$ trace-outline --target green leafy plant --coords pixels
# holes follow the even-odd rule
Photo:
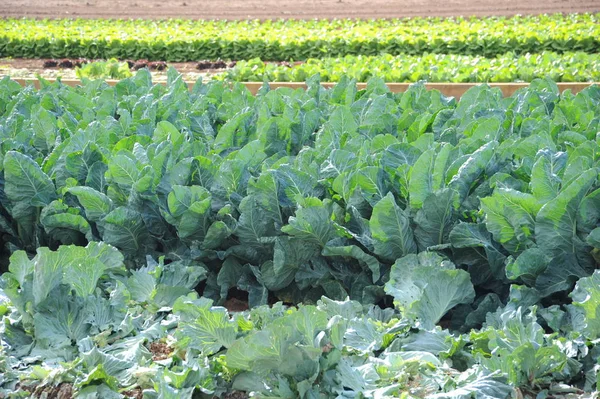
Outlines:
[[[599,81],[600,57],[596,54],[543,52],[538,54],[520,54],[508,53],[492,58],[477,56],[438,54],[428,54],[416,56],[404,55],[393,56],[388,54],[374,56],[350,55],[340,58],[328,58],[310,59],[303,63],[294,64],[290,66],[264,62],[259,59],[238,62],[235,67],[220,75],[216,78],[244,82],[262,81],[279,82],[304,82],[308,77],[319,74],[324,82],[337,82],[346,75],[360,82],[365,82],[375,75],[387,82],[416,82],[420,81],[461,83],[478,82],[529,82],[535,79],[548,77],[557,82]]]
[[[6,393],[34,385],[38,391],[67,382],[82,397],[120,397],[118,392],[137,387],[148,397],[191,397],[195,394],[221,396],[236,389],[263,397],[307,398],[350,397],[451,397],[580,394],[598,389],[597,277],[600,223],[598,145],[600,89],[594,85],[576,94],[560,92],[552,80],[537,80],[508,98],[486,85],[472,88],[458,101],[418,84],[403,93],[392,94],[382,79],[372,78],[363,91],[348,77],[329,90],[321,86],[317,75],[307,81],[307,90],[261,88],[255,97],[243,85],[214,81],[197,83],[191,90],[172,69],[167,86],[153,85],[148,70],[111,86],[100,80],[86,80],[79,88],[43,82],[41,90],[21,86],[7,78],[0,80],[0,229],[4,244],[1,255],[8,268],[0,280],[0,386]],[[235,315],[220,307],[235,293],[252,309]],[[170,347],[165,360],[151,352],[153,342]]]
[[[161,22],[137,20],[117,20],[59,19],[55,20],[9,19],[0,20],[0,56],[32,58],[144,59],[177,62],[205,59],[247,60],[259,57],[264,60],[303,60],[325,56],[338,57],[349,55],[375,56],[383,53],[417,55],[428,53],[494,57],[511,51],[519,54],[545,51],[598,53],[600,46],[600,30],[596,14],[557,14],[553,15],[473,18],[422,18],[378,20],[327,20],[225,21],[166,20]]]
[[[85,78],[96,79],[123,79],[132,76],[132,74],[127,63],[125,62],[120,62],[114,58],[106,61],[97,61],[83,64],[82,66],[76,68],[76,74],[79,79]]]

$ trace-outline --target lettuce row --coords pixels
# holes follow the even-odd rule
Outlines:
[[[537,78],[550,78],[557,82],[569,82],[600,81],[600,55],[580,52],[567,52],[560,54],[550,51],[545,51],[534,54],[517,54],[510,52],[491,58],[479,56],[447,54],[428,54],[411,56],[406,54],[395,55],[385,54],[371,56],[357,55],[347,55],[339,58],[322,57],[291,65],[263,62],[258,58],[239,62],[231,69],[221,74],[217,75],[217,79],[225,79],[241,82],[301,82],[318,73],[324,82],[338,82],[344,75],[363,83],[373,76],[381,78],[388,82],[417,82],[423,80],[430,82],[468,83],[473,82],[529,82]]]
[[[136,20],[104,20],[64,19],[52,20],[6,19],[0,20],[0,57],[39,58],[142,59],[179,62],[212,59],[248,60],[254,58],[276,61],[320,58],[325,54],[333,58],[359,54],[373,56],[385,53],[395,55],[452,54],[491,57],[510,52],[521,54],[548,51],[561,53],[577,51],[594,54],[600,50],[600,33],[596,14],[558,14],[534,16],[471,18],[425,18],[378,20],[330,20],[227,21],[166,20],[161,22]]]

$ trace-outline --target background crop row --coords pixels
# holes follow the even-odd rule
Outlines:
[[[360,20],[266,21],[200,21],[178,20],[161,21],[85,20],[0,20],[0,56],[36,58],[66,57],[140,59],[175,61],[185,61],[220,58],[238,60],[260,57],[265,60],[302,60],[327,56],[394,54],[411,54],[436,53],[493,56],[511,51],[517,53],[548,51],[562,52],[579,51],[594,53],[600,51],[600,27],[594,14],[563,15],[472,19],[432,19],[426,18],[364,21]]]

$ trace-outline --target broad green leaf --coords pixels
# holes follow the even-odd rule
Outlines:
[[[236,325],[229,320],[229,316],[226,312],[215,309],[199,308],[196,320],[180,325],[178,333],[179,338],[184,340],[186,346],[199,350],[203,355],[207,356],[216,353],[222,348],[229,348],[235,341],[237,334]]]
[[[514,388],[491,375],[482,373],[480,374],[475,374],[466,378],[461,378],[461,385],[449,391],[441,393],[438,393],[428,396],[432,399],[469,399],[474,397],[487,399],[496,398],[504,398],[509,397]]]
[[[56,194],[54,184],[50,179],[42,170],[36,162],[26,155],[13,151],[8,151],[4,158],[4,175],[5,181],[4,192],[12,204],[11,214],[16,219],[28,216],[33,212],[32,208],[47,205],[56,198]]]
[[[267,287],[276,285],[282,288],[286,285],[280,286],[284,281],[290,282],[285,276],[292,278],[297,270],[305,269],[309,267],[308,262],[318,256],[319,250],[319,246],[312,243],[308,243],[304,240],[293,237],[287,237],[283,236],[276,239],[274,243],[273,264],[273,271],[274,275],[270,283],[267,283],[267,276],[263,276]],[[281,275],[281,281],[278,281],[277,275]],[[275,290],[277,288],[269,288]]]
[[[596,248],[600,249],[600,227],[597,228],[591,231],[586,240],[588,244],[589,244]]]
[[[108,172],[112,180],[117,184],[126,189],[132,188],[136,183],[139,177],[140,173],[136,162],[128,156],[122,154],[118,154],[112,158],[108,164]]]
[[[174,185],[168,196],[167,201],[170,217],[166,216],[167,221],[176,227],[180,238],[197,239],[203,239],[208,228],[208,215],[211,205],[211,197],[209,192],[204,188],[200,186],[184,186]]]
[[[567,158],[565,153],[559,153],[553,154],[549,151],[543,150],[538,153],[536,161],[533,166],[530,185],[532,193],[540,203],[545,203],[555,198],[560,190],[561,180],[560,176],[566,164]]]
[[[149,237],[147,229],[139,212],[127,207],[119,207],[110,212],[109,214],[99,221],[103,228],[102,238],[106,242],[124,251],[131,252],[137,252],[150,244],[148,241]]]
[[[323,202],[316,198],[308,198],[303,205],[298,208],[296,215],[289,218],[289,224],[281,228],[283,232],[319,245],[323,247],[332,239],[336,236],[335,228],[331,216],[331,203],[326,200]]]
[[[415,237],[420,249],[425,249],[429,247],[446,243],[452,226],[456,211],[459,206],[459,196],[457,192],[451,189],[446,188],[434,194],[432,194],[424,201],[423,206],[417,213],[414,221],[417,226],[415,230]]]
[[[91,228],[87,220],[83,216],[67,212],[61,213],[56,213],[50,212],[46,213],[43,211],[40,217],[40,221],[43,226],[45,231],[54,239],[64,244],[69,244],[76,243],[75,237],[72,233],[77,232],[81,233],[86,239],[91,240],[94,238]]]
[[[254,245],[258,244],[262,238],[274,235],[275,231],[270,219],[263,216],[263,211],[257,202],[257,199],[253,196],[248,196],[243,199],[240,205],[240,214],[236,228],[235,233],[242,243]]]
[[[576,224],[578,209],[583,199],[594,183],[597,179],[598,173],[596,169],[590,169],[581,174],[578,178],[560,192],[557,197],[545,204],[540,210],[536,218],[535,229],[536,242],[540,248],[548,254],[557,255],[568,253],[577,253],[580,247],[579,243],[580,241],[576,234],[577,225]]]
[[[573,254],[564,253],[553,257],[546,268],[537,278],[535,284],[535,288],[539,290],[541,295],[545,297],[556,292],[568,290],[572,289],[574,283],[582,277],[586,277],[589,273],[581,266],[577,257]]]
[[[356,245],[342,246],[332,246],[328,245],[322,250],[321,254],[326,257],[339,256],[350,259],[356,259],[360,264],[365,266],[371,271],[374,284],[381,278],[381,266],[378,260],[374,257],[368,254]]]
[[[129,277],[126,284],[133,300],[141,303],[148,302],[152,299],[156,292],[156,287],[157,283],[156,278],[147,268],[141,268],[143,269],[134,270]]]
[[[453,248],[473,248],[472,252],[462,251],[465,256],[473,255],[482,258],[482,267],[485,269],[489,268],[495,278],[503,281],[505,277],[505,270],[504,265],[506,257],[498,244],[494,242],[491,235],[487,230],[483,223],[469,223],[459,222],[452,230],[449,235],[449,240]],[[470,269],[471,274],[476,273],[475,269]],[[472,265],[478,265],[477,261],[473,261]],[[485,252],[482,253],[480,248]]]
[[[357,133],[358,125],[350,107],[346,106],[338,106],[331,114],[327,122],[323,125],[323,130],[317,135],[315,147],[324,153],[341,147],[341,143]]]
[[[504,246],[510,253],[518,253],[534,245],[534,233],[536,226],[536,216],[541,208],[541,205],[533,195],[519,192],[509,188],[497,188],[492,196],[481,199],[481,208],[485,213],[486,217],[485,221],[487,229],[493,234],[494,239]]]
[[[409,196],[411,209],[420,209],[422,206],[425,200],[433,191],[434,166],[436,157],[436,151],[432,148],[422,153],[411,169],[409,184]]]
[[[9,271],[13,274],[19,283],[20,287],[24,285],[26,277],[34,271],[35,264],[28,257],[26,251],[15,251],[10,257]]]
[[[65,264],[71,260],[68,251],[52,251],[47,248],[38,248],[36,257],[33,259],[34,265],[33,286],[33,290],[35,301],[35,305],[46,299],[51,292],[61,283]]]
[[[489,143],[485,144],[474,152],[462,165],[455,176],[454,175],[448,185],[448,187],[455,190],[459,193],[459,197],[461,201],[465,199],[480,176],[484,174],[494,160],[496,150],[498,146],[498,142],[494,141],[490,141]]]
[[[274,172],[261,173],[261,175],[256,179],[250,179],[248,186],[248,195],[253,196],[256,200],[256,205],[262,209],[265,215],[279,225],[283,225],[283,216],[279,204],[278,192],[279,188],[279,182]]]
[[[460,304],[469,304],[475,299],[475,292],[468,273],[462,270],[446,270],[442,271],[436,271],[429,275],[421,275],[421,280],[416,283],[424,286],[421,296],[418,301],[412,304],[409,311],[416,316],[423,327],[430,329],[451,309]]]
[[[224,222],[220,221],[216,221],[211,225],[206,232],[202,246],[206,249],[215,249],[219,247],[223,242],[227,238],[231,235],[231,230]]]
[[[294,281],[298,269],[298,265],[292,264],[284,265],[279,267],[275,267],[275,263],[269,260],[261,265],[261,276],[265,287],[270,291],[276,291],[284,289],[290,285]],[[278,258],[282,258],[281,254]],[[279,249],[278,254],[281,253]]]
[[[580,279],[577,283],[574,290],[570,295],[572,297],[574,305],[583,311],[585,318],[585,334],[588,339],[593,340],[597,339],[600,335],[600,271],[596,271],[591,276]]]
[[[69,262],[69,266],[65,268],[65,272],[63,282],[71,285],[77,294],[79,296],[84,298],[94,293],[98,281],[105,271],[105,264],[96,258],[88,258],[90,259],[81,258],[81,259]]]
[[[597,227],[597,222],[600,218],[600,189],[596,189],[586,196],[582,201],[579,207],[577,217],[577,227],[578,231],[586,233],[591,231]]]
[[[531,286],[535,285],[535,280],[549,265],[551,258],[548,254],[544,253],[540,248],[534,247],[524,251],[515,259],[510,258],[506,266],[506,276],[512,280],[519,278],[527,284]]]
[[[396,203],[392,194],[388,193],[384,198],[375,205],[369,224],[374,241],[374,250],[376,254],[387,260],[394,260],[400,258],[405,255],[416,252],[417,248],[414,239],[408,215]]]
[[[113,205],[111,200],[104,194],[91,187],[79,186],[70,188],[66,191],[76,196],[79,202],[84,208],[87,219],[94,222],[98,221],[112,210]]]
[[[35,336],[38,345],[45,349],[51,349],[57,351],[69,347],[74,343],[88,336],[90,326],[87,321],[90,315],[89,310],[85,305],[83,298],[69,295],[67,289],[63,286],[38,304],[37,311],[34,316]]]
[[[385,285],[386,292],[394,297],[395,302],[406,316],[416,319],[426,329],[432,329],[439,320],[451,309],[457,305],[471,303],[476,296],[468,273],[462,270],[456,270],[453,264],[434,253],[423,252],[418,255],[410,254],[396,261],[392,267],[390,274],[390,279]]]
[[[372,206],[374,206],[386,196],[390,190],[389,189],[387,181],[387,176],[385,171],[378,167],[372,166],[367,166],[356,171],[352,176],[352,185],[355,189],[359,190],[365,200]]]

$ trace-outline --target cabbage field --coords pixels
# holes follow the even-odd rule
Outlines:
[[[513,399],[598,398],[600,377],[600,87],[593,84],[579,92],[559,91],[556,81],[598,81],[600,34],[595,15],[557,15],[536,17],[367,21],[112,21],[0,19],[0,55],[7,57],[63,57],[116,58],[97,66],[133,75],[114,84],[86,77],[75,87],[40,79],[40,89],[19,84],[6,75],[0,84],[0,398],[289,399]],[[132,73],[122,59],[175,61],[223,58],[239,62],[218,79],[198,80],[192,88],[174,68],[168,69],[166,85],[155,84],[148,68]],[[508,98],[486,84],[474,86],[457,100],[416,82],[404,93],[392,93],[385,81],[423,81],[532,81]],[[306,88],[270,88],[269,80],[306,80]],[[266,81],[255,96],[241,81]],[[308,60],[305,64],[269,64],[261,60]],[[329,89],[321,83],[339,82]]]
[[[0,103],[2,148],[1,224],[5,272],[1,278],[0,304],[1,324],[0,381],[4,395],[23,397],[66,386],[82,398],[112,398],[142,394],[149,398],[220,397],[233,391],[253,393],[262,398],[460,398],[551,397],[595,391],[598,381],[600,272],[595,272],[600,258],[598,144],[600,89],[594,86],[576,95],[559,93],[553,81],[539,80],[508,99],[487,86],[474,87],[458,101],[415,84],[406,94],[391,94],[382,80],[371,79],[366,90],[357,91],[353,81],[345,79],[333,89],[325,89],[313,78],[307,90],[270,89],[266,84],[255,98],[242,86],[218,82],[198,83],[191,92],[173,70],[168,86],[152,85],[147,71],[112,86],[97,80],[73,89],[56,83],[37,90],[2,79]],[[250,311],[228,311],[224,306],[232,295],[249,303]],[[149,350],[160,343],[165,354]]]

